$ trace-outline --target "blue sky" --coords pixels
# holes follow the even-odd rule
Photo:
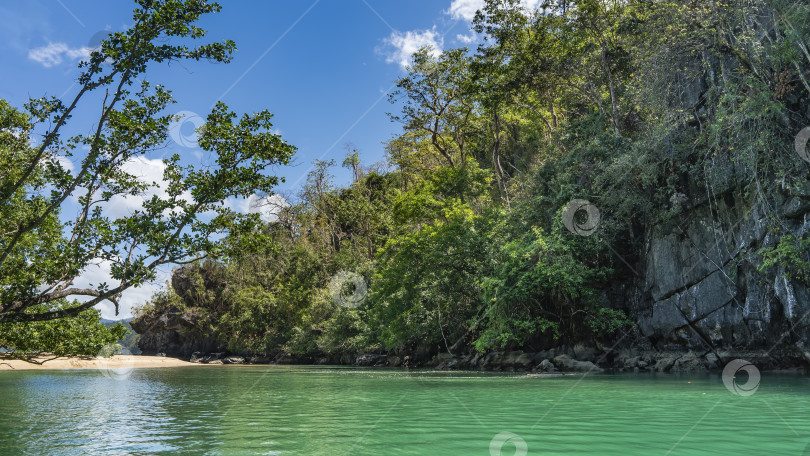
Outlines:
[[[248,2],[222,1],[223,12],[205,17],[199,24],[209,31],[208,40],[234,39],[238,49],[232,63],[226,65],[198,62],[151,66],[144,79],[170,87],[178,103],[171,109],[186,112],[188,121],[178,124],[166,149],[192,159],[202,159],[192,138],[194,115],[204,116],[216,101],[222,100],[237,112],[253,112],[267,108],[275,115],[274,124],[285,140],[299,148],[294,165],[276,170],[287,182],[278,188],[283,193],[294,195],[299,189],[313,159],[343,161],[346,142],[358,146],[364,165],[384,160],[383,142],[398,134],[400,126],[390,121],[385,113],[397,110],[386,99],[396,78],[404,74],[410,53],[426,44],[445,49],[463,46],[472,40],[469,19],[484,0],[413,0],[408,2],[383,0],[269,0]],[[4,62],[0,75],[0,97],[19,107],[30,97],[48,95],[67,99],[78,93],[76,64],[97,41],[100,32],[125,30],[130,22],[133,1],[37,0],[0,3],[0,61]],[[152,284],[125,294],[121,316],[128,316],[130,307],[147,298],[160,284]],[[133,162],[133,173],[159,177],[161,170],[157,155]],[[84,107],[74,118],[72,126],[79,131],[89,130],[94,118],[93,106]],[[104,266],[86,272],[87,280],[96,283],[105,276]],[[346,184],[349,179],[348,171],[335,168],[337,184]],[[101,307],[105,317],[112,317],[110,306]]]
[[[251,112],[266,108],[275,114],[275,124],[286,140],[300,148],[296,165],[279,171],[289,181],[281,189],[294,190],[314,158],[343,158],[347,141],[357,145],[366,164],[384,159],[382,142],[396,134],[400,126],[390,122],[385,113],[395,109],[384,95],[402,73],[408,54],[420,44],[432,43],[445,48],[465,45],[456,35],[469,35],[469,24],[462,14],[452,14],[449,8],[481,3],[467,0],[446,1],[424,0],[397,2],[386,0],[273,0],[248,2],[223,2],[223,12],[203,18],[201,25],[209,31],[209,40],[234,39],[238,48],[233,62],[224,66],[205,62],[155,65],[145,78],[173,89],[177,110],[204,115],[219,98],[238,112]],[[127,28],[134,3],[67,0],[42,1],[4,2],[0,7],[0,58],[4,63],[0,96],[18,107],[30,96],[51,95],[69,97],[79,90],[74,84],[81,52],[99,31],[119,31]],[[348,173],[339,172],[339,181],[348,181]],[[90,114],[86,119],[74,119],[76,123],[93,121]]]

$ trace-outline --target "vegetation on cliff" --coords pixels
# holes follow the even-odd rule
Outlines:
[[[224,198],[272,192],[279,179],[264,172],[272,165],[287,163],[295,149],[272,132],[269,112],[239,117],[218,103],[200,130],[200,147],[218,157],[213,168],[185,167],[176,155],[166,160],[170,199],[153,198],[131,216],[109,221],[97,207],[117,195],[142,193],[148,189],[120,168],[129,159],[166,141],[168,89],[146,83],[132,87],[148,64],[175,59],[228,61],[235,45],[230,41],[191,47],[155,44],[164,35],[196,40],[205,34],[193,22],[220,7],[201,0],[141,1],[130,31],[113,34],[85,65],[80,94],[70,105],[55,99],[32,100],[24,114],[0,101],[0,161],[9,172],[0,177],[0,326],[57,318],[92,319],[87,309],[149,279],[161,263],[189,263],[175,273],[173,284],[142,307],[132,326],[147,328],[167,312],[181,317],[185,337],[211,338],[232,352],[316,356],[377,350],[486,351],[519,348],[538,350],[554,344],[616,340],[634,325],[620,298],[623,284],[635,278],[650,227],[668,224],[700,202],[715,202],[733,191],[746,201],[768,207],[777,194],[808,194],[808,163],[793,139],[809,123],[810,5],[795,0],[699,1],[551,0],[528,12],[519,0],[488,0],[473,22],[482,44],[477,49],[419,50],[391,98],[402,133],[386,143],[387,163],[365,167],[351,148],[342,164],[353,171],[353,183],[338,188],[331,173],[335,161],[316,161],[301,192],[267,224],[254,215],[237,214],[219,204]],[[799,236],[780,211],[768,210],[766,231],[778,241],[755,253],[763,270],[783,266],[791,280],[807,281],[810,247],[806,229]],[[84,94],[108,87],[112,90],[101,111],[96,133],[63,138],[58,132]],[[112,262],[117,288],[72,289],[72,281],[86,265],[99,259]],[[90,147],[78,173],[61,167],[58,158],[83,145]],[[85,207],[74,221],[60,218],[59,206],[73,194]],[[38,124],[53,121],[38,143],[30,139]],[[806,202],[798,201],[794,214],[806,214]],[[62,300],[79,295],[90,297],[84,302]]]
[[[244,250],[237,238],[226,240],[235,254],[223,263],[208,262],[184,267],[181,274],[198,278],[197,300],[161,293],[141,311],[144,319],[172,308],[204,315],[205,327],[230,351],[271,354],[281,352],[312,356],[383,349],[408,351],[421,347],[435,353],[523,348],[537,351],[552,344],[614,340],[633,325],[625,310],[609,296],[634,276],[648,229],[676,218],[698,201],[722,198],[731,188],[747,201],[769,202],[779,192],[808,185],[808,165],[794,149],[794,136],[809,121],[806,103],[810,94],[807,4],[783,0],[732,2],[578,0],[547,2],[536,12],[525,11],[517,0],[489,0],[475,19],[475,30],[485,38],[477,50],[419,51],[392,99],[398,112],[390,117],[403,125],[402,134],[388,142],[385,166],[363,167],[352,149],[343,164],[354,169],[355,180],[347,188],[335,188],[329,170],[336,163],[317,161],[298,198],[261,231],[274,242],[261,249]],[[788,264],[795,278],[807,277],[808,240],[791,237],[781,213],[769,213],[769,232],[783,240],[762,252],[762,268]]]

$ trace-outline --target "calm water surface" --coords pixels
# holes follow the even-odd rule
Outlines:
[[[199,455],[263,454],[282,455],[723,455],[810,455],[810,377],[763,375],[758,391],[749,397],[736,396],[725,388],[719,376],[589,375],[538,379],[505,374],[416,372],[343,368],[226,366],[135,370],[121,381],[91,370],[36,372],[0,372],[0,454],[44,455],[49,454],[180,454]]]

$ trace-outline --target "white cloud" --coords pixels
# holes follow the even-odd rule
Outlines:
[[[523,0],[522,3],[524,7],[527,11],[532,11],[532,12],[538,9],[542,3],[542,0]]]
[[[157,186],[152,186],[142,193],[137,195],[116,195],[111,198],[110,201],[104,204],[105,215],[112,218],[116,218],[128,216],[137,210],[142,208],[145,201],[156,195],[161,198],[167,198],[168,183],[163,180],[163,173],[165,169],[165,163],[160,159],[149,159],[144,156],[137,156],[130,159],[122,165],[121,169],[125,172],[148,184],[157,183]]]
[[[426,46],[432,48],[432,54],[437,57],[441,52],[443,44],[443,37],[436,31],[434,26],[434,29],[426,30],[416,30],[404,32],[395,31],[385,40],[385,44],[393,48],[386,54],[386,62],[399,64],[403,69],[407,69],[411,62],[412,55],[421,48]]]
[[[261,198],[254,194],[248,200],[248,213],[259,213],[262,221],[269,223],[278,220],[278,213],[284,208],[290,206],[289,202],[281,196],[276,194],[267,196]]]
[[[462,19],[466,21],[472,21],[477,11],[484,8],[485,0],[453,0],[449,9],[445,13],[456,19]],[[529,11],[533,11],[537,9],[542,2],[542,0],[522,0],[521,3],[524,8]]]
[[[149,159],[143,156],[130,158],[122,167],[123,171],[147,183],[156,182],[157,186],[150,188],[142,195],[115,195],[104,207],[105,215],[113,218],[131,215],[134,211],[141,208],[144,201],[155,195],[166,198],[168,183],[163,180],[165,165],[161,159]],[[102,318],[118,319],[131,317],[131,307],[143,304],[157,291],[162,288],[165,281],[170,279],[171,275],[169,271],[158,270],[158,276],[154,281],[125,291],[120,298],[120,312],[118,316],[114,316],[114,304],[107,302],[95,306],[102,312]],[[224,203],[236,211],[244,213],[258,213],[263,221],[267,223],[277,221],[277,215],[282,208],[291,205],[282,195],[272,195],[261,197],[254,194],[248,198],[230,199]],[[113,289],[119,282],[111,278],[110,272],[111,262],[107,260],[98,260],[86,268],[75,281],[74,286],[81,288],[90,287],[105,282]],[[91,298],[80,298],[81,302]],[[191,198],[187,193],[183,198]]]
[[[260,215],[260,219],[266,223],[274,222],[278,220],[277,214],[284,208],[291,205],[285,198],[280,195],[276,194],[260,197],[257,195],[253,194],[248,198],[230,199],[225,202],[225,205],[235,211],[243,213],[256,213]]]
[[[470,35],[466,35],[458,34],[456,37],[457,40],[465,44],[470,44],[475,42],[478,41],[478,35],[475,33],[471,33]]]
[[[77,48],[70,48],[67,44],[60,42],[54,43],[49,41],[48,45],[29,50],[28,58],[37,62],[48,68],[61,64],[65,56],[72,61],[80,58],[89,59],[91,48],[87,47]]]
[[[165,169],[165,165],[162,159],[149,159],[144,156],[131,157],[126,163],[123,164],[121,169],[127,173],[136,177],[146,182],[162,182],[163,178],[163,173]]]
[[[116,317],[114,304],[108,301],[103,302],[95,306],[102,313],[102,318],[115,320],[133,317],[132,312],[133,307],[140,306],[151,298],[154,293],[163,288],[164,284],[171,276],[169,271],[158,269],[155,281],[145,283],[138,287],[129,288],[122,293],[119,299],[119,313]],[[104,282],[111,288],[117,287],[120,282],[111,278],[111,267],[112,263],[108,260],[98,260],[86,268],[74,282],[74,286],[78,288],[94,288]],[[79,297],[78,301],[86,301],[93,298],[87,297]]]
[[[467,21],[471,21],[474,18],[476,11],[483,8],[485,4],[485,0],[453,0],[448,11],[445,13],[450,15],[455,19],[462,19]]]
[[[73,174],[74,170],[75,170],[75,166],[71,159],[65,156],[58,155],[54,155],[50,158],[52,162],[60,164],[64,170],[68,171],[69,173]]]

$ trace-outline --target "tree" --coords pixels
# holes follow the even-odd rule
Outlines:
[[[220,5],[203,0],[138,0],[138,8],[133,11],[133,25],[127,31],[111,34],[87,60],[80,63],[79,92],[68,103],[56,98],[31,99],[22,112],[0,101],[0,253],[0,322],[36,321],[75,316],[101,302],[115,302],[122,291],[154,278],[158,265],[186,262],[227,253],[217,238],[225,234],[254,236],[258,216],[238,214],[220,204],[227,198],[270,192],[280,179],[264,172],[269,166],[287,163],[296,149],[271,132],[271,114],[266,111],[239,117],[220,102],[213,108],[199,132],[198,146],[216,158],[214,167],[184,165],[176,154],[164,161],[166,197],[148,196],[159,184],[142,182],[125,171],[124,164],[157,148],[167,140],[168,127],[174,116],[164,112],[173,101],[170,90],[141,79],[152,64],[177,60],[205,60],[228,63],[236,45],[231,41],[209,43],[190,48],[186,43],[205,37],[206,32],[194,24],[202,15],[220,11]],[[72,286],[84,268],[97,259],[111,262],[111,277],[120,282],[116,285],[100,284],[88,289]],[[98,101],[101,106],[92,134],[70,134],[68,124],[79,105]],[[104,208],[117,195],[145,195],[143,207],[126,217],[110,218]],[[62,158],[75,156],[83,148],[88,150],[74,174],[59,163]],[[75,218],[65,221],[60,210],[73,197],[81,207]],[[85,302],[56,307],[46,305],[67,297],[89,296]]]
[[[111,355],[122,348],[117,344],[127,333],[127,329],[120,323],[108,327],[102,323],[98,309],[87,309],[76,316],[66,320],[31,322],[0,322],[0,346],[7,356],[41,364],[49,359],[38,361],[33,359],[47,354],[51,358],[63,356],[95,356],[99,354]],[[71,305],[63,300],[48,304],[42,304],[34,311],[43,312]]]
[[[346,144],[347,154],[342,163],[342,167],[352,170],[353,182],[357,182],[359,180],[362,170],[360,167],[359,151],[354,145]]]
[[[372,313],[382,325],[381,339],[390,347],[405,347],[416,343],[441,345],[447,352],[452,352],[459,347],[467,335],[464,325],[480,308],[480,279],[489,266],[487,259],[491,256],[491,241],[489,235],[495,216],[476,213],[490,202],[487,191],[490,185],[490,174],[477,167],[473,160],[465,167],[447,167],[439,169],[410,191],[398,195],[392,209],[395,226],[401,227],[392,234],[377,255],[378,262],[371,288]]]
[[[390,95],[390,102],[403,101],[402,115],[391,115],[392,120],[403,122],[406,130],[412,131],[427,138],[433,147],[443,158],[449,166],[464,166],[469,128],[474,112],[469,83],[469,67],[465,49],[457,49],[443,52],[437,57],[433,57],[431,48],[421,48],[413,57],[414,62],[407,76],[397,81],[398,90]]]

